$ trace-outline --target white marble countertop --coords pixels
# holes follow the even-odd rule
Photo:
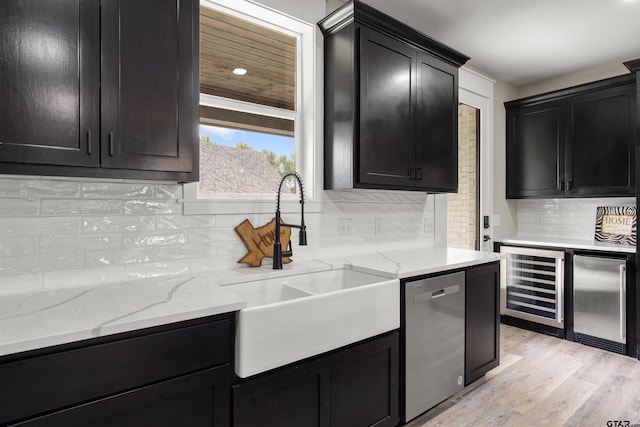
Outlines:
[[[530,236],[510,236],[506,238],[499,239],[499,242],[507,244],[548,247],[568,248],[621,253],[630,253],[632,254],[636,252],[636,247],[632,246],[612,244],[601,242],[597,242],[593,240],[584,240],[557,238]]]
[[[245,300],[232,292],[233,283],[237,283],[315,271],[346,267],[391,278],[405,278],[455,269],[499,260],[499,254],[446,248],[425,247],[424,243],[418,241],[391,245],[383,251],[365,253],[363,249],[351,248],[351,253],[333,257],[292,263],[284,266],[284,270],[272,270],[267,266],[256,268],[240,268],[161,278],[153,278],[89,287],[82,287],[0,296],[0,356],[112,334],[239,310],[247,306]]]

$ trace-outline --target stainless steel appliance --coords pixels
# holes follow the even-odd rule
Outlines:
[[[501,246],[499,251],[507,256],[501,260],[501,314],[534,322],[560,329],[564,329],[563,305],[564,301],[564,252],[547,250],[506,246]]]
[[[405,283],[405,361],[404,384],[404,420],[409,421],[457,392],[464,387],[465,309],[465,272],[459,272]]]
[[[576,341],[624,354],[626,353],[626,259],[581,255],[573,255],[573,287],[574,327]]]

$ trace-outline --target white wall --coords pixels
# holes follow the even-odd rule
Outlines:
[[[315,24],[326,15],[326,5],[324,0],[306,0],[302,1],[298,0],[247,0],[253,3],[257,3],[271,8],[278,11],[299,19],[306,22]]]
[[[517,98],[521,98],[582,84],[630,73],[628,70],[621,62],[615,62],[594,67],[540,82],[518,88]]]

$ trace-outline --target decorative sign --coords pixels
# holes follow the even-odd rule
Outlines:
[[[606,207],[597,207],[595,231],[595,240],[603,242],[630,245],[636,245],[637,216],[636,207],[628,206],[610,206]]]
[[[234,228],[242,240],[249,252],[238,261],[238,263],[245,263],[252,267],[258,267],[262,265],[263,258],[267,257],[272,258],[275,239],[275,217],[270,222],[256,229],[247,218]],[[281,227],[280,232],[280,239],[283,250],[287,250],[289,244],[291,232],[290,228],[286,227]],[[284,258],[282,262],[286,264],[293,261],[289,258]]]

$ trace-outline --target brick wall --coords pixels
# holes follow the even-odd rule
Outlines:
[[[459,156],[458,194],[448,194],[448,213],[447,234],[448,246],[465,249],[475,249],[477,229],[477,137],[477,109],[460,103],[458,112],[459,134],[458,152]]]

